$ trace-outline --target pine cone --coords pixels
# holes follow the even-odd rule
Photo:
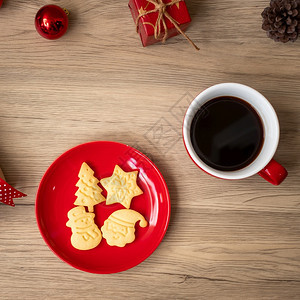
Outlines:
[[[267,36],[272,39],[276,41],[285,43],[290,41],[293,42],[298,38],[298,34],[300,34],[300,0],[270,0],[270,6],[265,8],[261,15],[262,15],[263,19],[262,29],[267,31]]]

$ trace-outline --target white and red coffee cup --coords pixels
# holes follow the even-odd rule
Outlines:
[[[208,88],[199,94],[192,102],[188,108],[183,121],[183,138],[184,144],[189,155],[196,165],[208,174],[218,178],[235,180],[249,177],[255,174],[259,174],[262,178],[275,185],[279,185],[286,177],[288,173],[285,168],[276,161],[273,158],[278,146],[280,132],[278,119],[275,110],[266,98],[261,94],[259,92],[248,86],[236,83],[221,83]],[[264,138],[261,150],[253,162],[241,169],[234,171],[222,171],[214,169],[203,162],[199,157],[192,146],[190,134],[192,120],[199,109],[203,105],[207,102],[219,96],[230,96],[242,99],[252,106],[260,117],[262,122],[264,133]]]

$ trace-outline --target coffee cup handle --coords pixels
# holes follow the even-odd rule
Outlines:
[[[287,177],[288,173],[286,169],[283,166],[273,159],[257,174],[259,175],[263,178],[269,182],[274,185],[278,185]]]

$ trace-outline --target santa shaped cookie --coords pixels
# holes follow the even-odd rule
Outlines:
[[[105,220],[104,224],[101,228],[102,233],[108,244],[108,245],[113,246],[124,247],[126,244],[131,243],[135,240],[135,224],[138,220],[141,227],[146,227],[148,224],[144,217],[139,213],[133,210],[129,209],[122,209],[114,212],[109,216],[107,220]]]

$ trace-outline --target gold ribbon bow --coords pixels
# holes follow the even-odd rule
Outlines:
[[[155,39],[159,39],[159,37],[161,33],[161,24],[163,25],[164,31],[164,35],[162,39],[163,44],[165,42],[168,36],[168,29],[165,20],[166,17],[174,26],[188,41],[196,50],[200,50],[199,49],[194,43],[181,29],[178,24],[179,24],[166,10],[167,7],[178,3],[184,0],[172,0],[172,1],[168,3],[164,3],[163,0],[146,0],[151,3],[155,6],[154,9],[144,12],[146,11],[141,12],[136,19],[136,30],[138,33],[138,23],[141,17],[143,17],[148,14],[158,12],[158,16],[154,27],[154,35]]]

